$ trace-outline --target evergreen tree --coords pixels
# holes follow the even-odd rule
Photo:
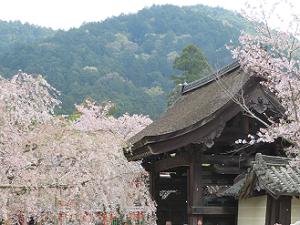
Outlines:
[[[168,96],[168,106],[172,105],[177,99],[181,93],[182,84],[191,82],[206,76],[213,71],[207,60],[205,56],[202,52],[201,49],[196,46],[191,44],[185,47],[182,51],[181,55],[175,58],[174,65],[173,63],[173,68],[182,71],[182,74],[178,76],[172,76],[172,80],[175,82],[175,86]]]
[[[192,43],[201,48],[211,65],[224,66],[232,61],[231,53],[223,46],[231,40],[231,45],[235,46],[241,30],[247,31],[252,25],[238,14],[219,8],[214,8],[202,5],[181,7],[169,5],[148,7],[134,14],[123,15],[107,19],[101,22],[87,23],[78,28],[71,29],[67,31],[59,30],[55,31],[17,22],[0,22],[0,75],[10,76],[21,70],[28,73],[39,74],[44,74],[48,82],[61,92],[62,107],[56,113],[69,114],[74,111],[74,104],[78,103],[89,97],[101,102],[110,100],[116,104],[116,115],[119,116],[126,112],[130,114],[147,114],[155,120],[165,109],[167,104],[167,97],[165,93],[169,93],[174,86],[170,75],[183,75],[188,74],[188,79],[181,79],[178,83],[189,82],[200,77],[206,73],[182,70],[180,59],[177,59],[179,65],[175,72],[172,67],[176,56],[180,55],[183,48]],[[191,47],[190,56],[194,54]],[[198,59],[197,54],[192,59]],[[202,64],[196,63],[196,67]]]
[[[188,83],[194,81],[203,77],[207,75],[212,72],[212,69],[203,53],[202,53],[201,49],[196,46],[191,44],[184,48],[180,56],[176,57],[175,62],[174,60],[173,68],[182,71],[182,74],[178,76],[173,76],[172,78],[174,81],[176,85],[186,82]]]

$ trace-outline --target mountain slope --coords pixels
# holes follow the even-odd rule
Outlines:
[[[33,43],[44,38],[53,36],[55,33],[55,31],[49,28],[45,28],[33,25],[31,25],[27,23],[24,24],[18,21],[11,22],[13,21],[8,22],[0,20],[0,51],[2,54],[5,52],[9,51],[12,46],[16,44],[24,44]]]
[[[69,113],[73,110],[72,104],[81,102],[87,95],[99,101],[110,100],[116,103],[117,113],[127,112],[148,114],[155,119],[166,108],[166,95],[174,85],[169,78],[177,72],[172,69],[173,60],[187,44],[194,44],[201,48],[213,67],[219,67],[231,62],[231,56],[224,46],[231,40],[236,41],[242,29],[248,29],[248,24],[242,17],[232,12],[219,8],[212,8],[200,5],[188,7],[180,7],[169,5],[164,6],[155,6],[144,9],[135,14],[125,15],[110,18],[102,22],[84,24],[80,28],[67,31],[58,31],[52,36],[37,40],[28,44],[20,43],[13,46],[8,53],[0,55],[0,73],[8,75],[13,74],[16,70],[21,69],[26,72],[43,74],[49,82],[62,92],[63,107],[62,112]]]

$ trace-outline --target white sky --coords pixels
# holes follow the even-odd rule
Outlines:
[[[100,21],[111,16],[117,16],[122,13],[130,13],[135,12],[145,7],[155,4],[164,4],[187,5],[202,4],[212,6],[219,6],[224,8],[238,11],[243,7],[246,0],[0,0],[0,20],[19,20],[23,22],[27,22],[38,25],[55,28],[68,29],[72,27],[79,27],[83,22]],[[295,5],[295,9],[300,10],[300,0],[291,0]],[[268,4],[276,0],[267,0]],[[259,0],[251,0],[251,2],[256,2]]]

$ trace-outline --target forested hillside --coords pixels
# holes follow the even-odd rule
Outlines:
[[[12,21],[8,22],[0,20],[0,53],[4,54],[10,50],[10,48],[16,44],[31,44],[39,40],[52,36],[57,32],[49,28],[45,28],[37,26],[31,25],[27,23],[24,24],[18,21]]]
[[[175,57],[179,55],[182,49],[190,44],[194,44],[201,48],[213,68],[223,66],[231,61],[231,56],[224,46],[229,40],[236,41],[242,29],[248,29],[248,23],[240,16],[232,12],[219,8],[212,8],[200,5],[188,7],[180,7],[169,5],[164,6],[155,6],[144,9],[135,14],[126,15],[110,18],[102,22],[86,23],[79,28],[66,31],[55,31],[44,29],[33,31],[29,25],[24,25],[16,29],[26,29],[16,35],[14,41],[7,42],[5,37],[0,36],[0,73],[6,76],[13,75],[17,70],[21,69],[26,72],[43,74],[52,85],[62,92],[63,113],[69,113],[73,111],[73,104],[78,103],[88,96],[99,101],[110,100],[116,104],[117,113],[127,112],[148,114],[155,119],[166,107],[166,95],[174,87],[170,77],[179,73],[172,68]],[[14,30],[15,23],[5,24]]]

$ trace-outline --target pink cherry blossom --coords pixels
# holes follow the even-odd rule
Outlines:
[[[261,77],[264,81],[260,83],[268,90],[273,93],[284,108],[284,115],[279,119],[268,118],[268,123],[256,136],[255,142],[253,142],[254,138],[251,139],[253,143],[263,141],[268,142],[272,142],[279,138],[283,138],[290,143],[290,147],[286,148],[288,154],[298,159],[300,147],[300,65],[299,56],[300,44],[298,39],[300,34],[299,20],[297,15],[293,15],[288,27],[283,31],[284,27],[278,27],[278,29],[271,29],[269,26],[269,21],[274,21],[274,16],[281,21],[288,22],[271,13],[283,5],[280,4],[286,4],[291,8],[290,12],[293,13],[293,6],[287,2],[280,2],[268,11],[254,9],[249,6],[245,12],[249,21],[253,21],[256,28],[256,32],[248,33],[243,32],[239,39],[240,45],[232,49],[232,54],[234,58],[238,59],[243,69],[252,76],[256,76]]]
[[[122,150],[125,145],[125,140],[152,122],[148,117],[139,115],[130,116],[126,114],[118,118],[109,115],[110,103],[98,105],[90,101],[77,106],[78,114],[77,119],[71,121],[69,117],[55,116],[53,110],[61,103],[56,97],[60,94],[40,76],[34,76],[23,73],[19,73],[10,79],[0,78],[0,160],[1,164],[0,171],[0,216],[5,219],[17,220],[23,214],[27,220],[31,215],[44,224],[57,223],[59,213],[63,213],[74,224],[93,224],[97,217],[97,213],[102,212],[117,214],[125,214],[132,208],[137,207],[144,212],[146,224],[155,224],[155,205],[149,194],[147,184],[148,175],[139,162],[127,162]],[[83,220],[86,216],[90,214],[90,220]]]

